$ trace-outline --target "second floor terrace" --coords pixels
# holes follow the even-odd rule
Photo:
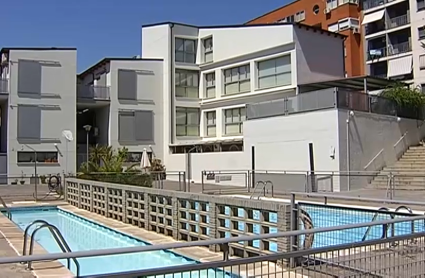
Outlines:
[[[110,99],[110,86],[90,85],[78,84],[77,87],[77,97],[78,99],[87,100],[94,100],[92,101],[101,100],[105,100],[109,101]]]
[[[384,79],[367,77],[362,86],[362,78],[354,78],[333,82],[325,82],[323,84],[313,84],[317,89],[309,92],[301,93],[293,97],[289,97],[277,100],[248,104],[246,108],[246,116],[247,120],[279,116],[284,116],[293,114],[310,112],[325,109],[342,109],[394,116],[401,117],[418,119],[423,118],[423,114],[416,111],[408,110],[400,108],[396,103],[386,98],[376,95],[372,95],[364,92],[363,86],[374,90],[383,89],[392,82]],[[377,85],[369,86],[367,84],[368,80]],[[324,87],[333,85],[334,87],[323,88]],[[357,83],[351,86],[350,82]]]

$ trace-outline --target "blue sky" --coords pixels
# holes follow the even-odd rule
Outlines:
[[[24,47],[31,47],[70,46],[78,48],[78,71],[80,72],[104,57],[119,57],[136,55],[140,54],[141,36],[141,25],[165,21],[173,21],[197,25],[240,24],[285,4],[287,0],[219,0],[211,1],[189,0],[50,0],[14,0],[1,3],[2,17],[2,27],[0,31],[0,47],[7,47],[17,46]]]

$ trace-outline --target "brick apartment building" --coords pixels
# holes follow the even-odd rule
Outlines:
[[[297,0],[295,1],[249,21],[245,24],[258,24],[282,22],[297,22],[331,31],[340,33],[347,36],[345,43],[345,65],[347,77],[363,75],[365,71],[364,64],[362,38],[360,34],[361,27],[359,22],[361,11],[359,4],[359,0]]]

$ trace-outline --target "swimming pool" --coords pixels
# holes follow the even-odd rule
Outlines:
[[[62,210],[53,207],[51,208],[32,208],[12,210],[13,216],[13,222],[23,230],[32,222],[40,219],[54,225],[60,230],[72,251],[78,251],[102,249],[149,245],[147,243],[115,231]],[[188,264],[196,264],[197,262],[169,251],[163,250],[131,254],[86,258],[77,259],[80,265],[80,275],[88,275],[118,272]],[[48,253],[61,253],[60,249],[47,229],[43,229],[36,233],[36,240]],[[235,277],[234,275],[218,270],[211,269],[200,273],[198,277],[215,277],[220,278]],[[176,275],[170,277],[190,278],[190,274]],[[72,263],[71,272],[76,273],[75,267]],[[66,260],[59,261],[66,266]],[[32,226],[30,233],[36,228]]]

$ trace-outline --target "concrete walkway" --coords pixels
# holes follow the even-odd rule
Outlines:
[[[31,271],[26,270],[24,265],[18,264],[2,264],[4,265],[0,265],[0,277],[5,278],[33,278],[35,277]],[[0,257],[14,257],[18,256],[14,249],[10,246],[9,242],[5,239],[3,235],[0,233]]]

